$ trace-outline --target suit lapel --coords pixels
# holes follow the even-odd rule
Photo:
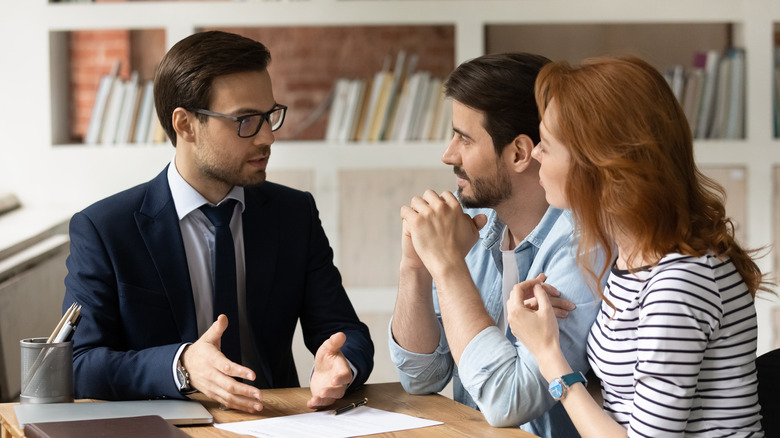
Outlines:
[[[149,183],[147,192],[140,209],[135,215],[137,226],[152,259],[169,300],[176,324],[183,341],[192,342],[198,339],[197,323],[192,290],[187,261],[176,211],[167,180],[167,168]]]
[[[265,314],[269,319],[273,316],[263,310],[268,301],[266,298],[270,287],[273,283],[276,272],[278,252],[280,241],[279,222],[282,218],[277,204],[269,201],[267,194],[259,187],[246,187],[245,192],[245,210],[243,216],[243,225],[245,256],[247,314],[252,316]],[[263,334],[260,328],[265,325],[255,319],[250,317],[250,325],[256,342],[260,365],[270,387],[273,387],[273,379],[267,359],[268,355],[263,340]]]

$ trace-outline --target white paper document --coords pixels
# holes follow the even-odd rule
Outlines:
[[[214,424],[217,428],[241,434],[264,438],[345,438],[432,426],[444,423],[362,406],[340,415],[334,415],[332,411],[323,411],[257,420],[229,423]]]

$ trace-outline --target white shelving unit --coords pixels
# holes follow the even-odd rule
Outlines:
[[[3,67],[0,71],[0,133],[0,189],[15,191],[26,204],[79,208],[99,198],[146,180],[156,174],[174,153],[170,146],[143,146],[89,147],[81,145],[52,145],[53,135],[68,121],[64,110],[65,91],[59,82],[58,65],[67,59],[53,37],[58,32],[97,29],[165,29],[167,47],[204,26],[454,25],[457,63],[483,54],[485,45],[484,26],[499,24],[530,24],[733,23],[733,41],[747,50],[746,140],[736,141],[702,141],[695,144],[697,160],[703,166],[744,168],[747,191],[747,244],[753,248],[773,244],[774,167],[780,164],[780,143],[773,138],[772,104],[773,76],[773,27],[780,18],[780,2],[769,0],[589,0],[356,0],[151,2],[51,4],[44,0],[0,0],[0,39],[3,43]],[[338,169],[402,168],[413,169],[439,169],[443,143],[381,144],[327,144],[323,142],[281,142],[274,146],[271,169],[313,171],[313,182],[324,225],[338,253]],[[770,301],[758,301],[760,324],[759,353],[768,350],[771,340]],[[772,270],[774,253],[760,261],[763,270]],[[387,302],[388,289],[374,292],[381,302]]]

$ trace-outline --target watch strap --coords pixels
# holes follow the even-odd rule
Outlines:
[[[584,375],[581,371],[579,372],[572,373],[562,376],[561,379],[566,386],[569,387],[576,383],[580,382],[587,387],[588,381]]]

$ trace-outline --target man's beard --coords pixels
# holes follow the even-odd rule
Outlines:
[[[233,171],[225,170],[210,166],[206,166],[203,170],[204,173],[213,179],[219,180],[232,186],[246,187],[260,184],[264,182],[266,178],[266,172],[264,171],[255,173],[247,177],[242,176],[238,171]]]
[[[463,188],[459,186],[457,191],[458,197],[462,205],[467,208],[494,208],[502,202],[510,198],[512,194],[512,188],[511,183],[506,173],[498,170],[493,178],[483,178],[477,177],[472,180],[459,166],[455,166],[453,170],[457,176],[469,182],[473,191],[473,195],[469,196],[463,194]]]

